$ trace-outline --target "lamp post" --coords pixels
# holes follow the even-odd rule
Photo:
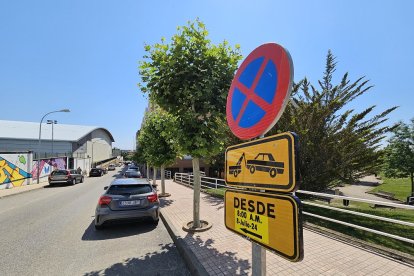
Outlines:
[[[52,154],[52,158],[54,154],[54,124],[57,124],[57,121],[55,120],[47,120],[47,124],[51,124],[52,126],[52,152],[51,150]]]
[[[70,110],[68,109],[61,109],[63,110],[58,110],[49,112],[45,114],[42,118],[40,122],[39,132],[38,149],[38,156],[37,173],[37,184],[39,184],[40,180],[40,159],[41,141],[41,130],[43,119],[48,115],[52,113],[63,112],[70,112]]]

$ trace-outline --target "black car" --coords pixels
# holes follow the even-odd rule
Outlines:
[[[104,173],[103,169],[99,168],[92,168],[89,173],[90,178],[91,177],[96,176],[103,176],[105,172]]]

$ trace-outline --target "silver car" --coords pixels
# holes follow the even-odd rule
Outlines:
[[[65,183],[69,184],[74,185],[78,183],[83,183],[84,179],[84,176],[80,174],[77,170],[54,170],[48,177],[49,186],[50,185],[61,183]]]
[[[157,224],[159,220],[159,200],[156,192],[150,183],[147,179],[123,178],[116,179],[108,186],[104,188],[106,191],[100,198],[96,207],[94,225],[97,230],[103,229],[103,225],[109,222],[125,220],[133,220],[143,218],[148,218],[155,224]]]

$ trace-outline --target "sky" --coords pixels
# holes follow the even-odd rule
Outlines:
[[[164,36],[168,41],[177,31],[177,27],[199,18],[205,24],[212,42],[217,43],[227,40],[232,46],[239,44],[244,57],[261,44],[274,41],[286,48],[292,56],[294,67],[294,80],[298,81],[306,77],[315,85],[322,76],[328,50],[332,51],[338,62],[334,82],[340,79],[347,71],[352,81],[364,75],[375,87],[348,106],[359,112],[372,105],[376,114],[390,107],[399,106],[397,110],[389,115],[390,123],[401,121],[408,122],[414,115],[413,109],[414,95],[412,87],[414,56],[414,0],[364,0],[264,1],[227,0],[182,1],[156,0],[147,1],[71,0],[23,0],[0,0],[0,119],[37,122],[48,112],[68,108],[71,113],[55,113],[46,117],[64,124],[97,126],[108,129],[116,139],[112,146],[124,149],[133,149],[136,132],[140,127],[148,101],[136,85],[140,80],[138,67],[145,53],[144,45],[158,43]]]

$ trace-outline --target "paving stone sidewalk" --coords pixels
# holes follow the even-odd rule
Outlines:
[[[181,241],[177,246],[181,247],[186,246],[186,250],[196,259],[198,264],[202,266],[200,271],[206,272],[210,275],[251,275],[252,271],[251,250],[251,243],[226,229],[224,225],[224,201],[202,193],[200,207],[201,218],[213,224],[212,228],[205,232],[191,234],[182,230],[183,225],[192,220],[193,189],[176,183],[171,180],[166,180],[166,192],[172,196],[161,199],[162,214],[174,235]],[[304,261],[297,263],[292,263],[270,252],[266,252],[266,267],[267,275],[399,275],[414,275],[414,268],[408,265],[360,248],[324,236],[304,229]]]

